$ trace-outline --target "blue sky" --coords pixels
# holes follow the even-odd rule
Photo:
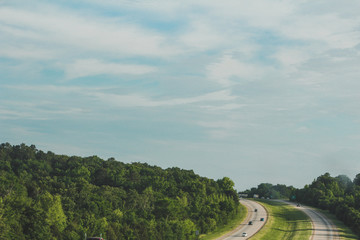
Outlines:
[[[263,182],[280,183],[302,187],[326,171],[333,175],[346,174],[352,179],[360,170],[360,67],[360,1],[351,0],[344,3],[333,0],[270,1],[262,0],[240,1],[167,1],[163,0],[141,1],[91,0],[67,1],[36,1],[0,0],[0,130],[1,142],[35,144],[38,149],[63,154],[84,156],[97,155],[105,159],[112,157],[124,162],[145,162],[165,168],[174,166],[193,170],[200,175],[216,179],[229,175],[239,191]]]

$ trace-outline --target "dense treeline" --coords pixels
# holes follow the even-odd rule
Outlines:
[[[336,177],[331,177],[329,173],[327,173],[314,180],[311,185],[306,185],[303,189],[299,189],[294,192],[297,201],[327,210],[336,215],[337,218],[342,221],[358,234],[360,234],[360,174],[357,175],[353,181],[348,177],[344,175],[340,175]]]
[[[260,198],[278,199],[283,198],[290,198],[290,197],[295,189],[293,186],[288,186],[281,184],[274,185],[269,183],[262,183],[255,187],[251,188],[250,190],[246,190],[242,192],[239,192],[239,194],[247,194],[249,198],[250,197],[253,197],[257,195]]]
[[[176,168],[162,169],[158,167],[139,163],[126,164],[115,160],[111,158],[105,161],[95,156],[85,158],[73,156],[57,155],[51,152],[43,152],[32,145],[28,146],[24,144],[13,146],[7,143],[0,145],[0,239],[83,239],[85,233],[89,236],[102,234],[107,240],[118,239],[197,239],[195,232],[206,233],[225,223],[238,212],[238,196],[233,188],[234,184],[227,176],[217,181],[199,176],[192,171]]]

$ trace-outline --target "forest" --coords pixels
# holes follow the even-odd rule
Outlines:
[[[85,234],[89,236],[97,236],[101,235],[108,240],[119,239],[155,240],[170,239],[198,239],[198,234],[207,233],[226,223],[239,212],[239,203],[233,181],[227,177],[218,180],[214,180],[197,175],[191,170],[184,170],[176,167],[165,169],[143,163],[123,163],[111,158],[104,160],[96,156],[86,157],[59,155],[49,151],[45,153],[32,145],[12,145],[4,142],[0,147],[0,239],[67,239],[71,240],[84,239]]]
[[[360,174],[357,174],[353,181],[345,175],[340,175],[336,177],[332,177],[329,173],[320,176],[309,185],[305,185],[305,187],[301,189],[296,189],[293,194],[292,200],[293,200],[326,210],[327,210],[336,215],[337,218],[342,221],[354,231],[355,233],[360,234]]]
[[[274,185],[270,183],[262,183],[257,186],[239,193],[240,194],[247,194],[247,198],[248,197],[252,198],[257,195],[260,198],[276,199],[285,198],[290,198],[290,197],[295,189],[293,186],[287,186],[283,184],[278,184]]]

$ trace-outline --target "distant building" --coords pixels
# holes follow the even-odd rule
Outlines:
[[[258,194],[254,194],[253,197],[254,198],[259,198],[259,195]]]

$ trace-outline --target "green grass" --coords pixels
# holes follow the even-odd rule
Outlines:
[[[260,203],[268,210],[269,216],[268,220],[266,224],[251,240],[260,240],[264,239],[269,240],[279,240],[279,239],[283,240],[287,239],[298,240],[307,240],[311,237],[312,229],[311,221],[307,215],[301,211],[285,203],[273,201],[265,200],[261,200]]]
[[[234,219],[230,220],[228,224],[220,227],[218,228],[214,231],[205,235],[205,234],[200,236],[200,239],[203,240],[210,240],[215,239],[233,230],[240,225],[247,215],[247,209],[244,205],[240,204],[239,207],[239,213]]]
[[[355,235],[351,230],[349,227],[348,227],[342,222],[336,218],[336,216],[330,213],[328,212],[330,211],[319,210],[321,209],[315,209],[320,212],[326,216],[335,224],[338,229],[340,238],[342,240],[356,239],[360,239],[359,236]]]
[[[281,239],[283,240],[287,239],[298,240],[308,240],[312,232],[312,226],[309,217],[301,211],[285,203],[266,200],[257,200],[269,211],[269,218],[264,228],[251,238],[251,240],[277,240]],[[215,232],[200,236],[200,240],[213,240],[233,230],[246,218],[247,212],[246,206],[240,205],[240,214],[226,225],[219,228]],[[327,211],[316,209],[325,215],[337,226],[341,240],[351,240],[360,239],[359,237],[355,234],[332,214]]]

